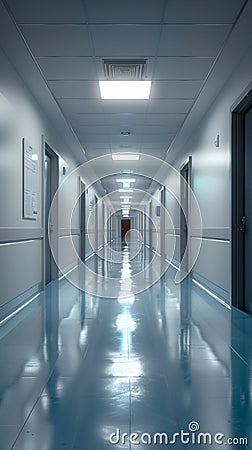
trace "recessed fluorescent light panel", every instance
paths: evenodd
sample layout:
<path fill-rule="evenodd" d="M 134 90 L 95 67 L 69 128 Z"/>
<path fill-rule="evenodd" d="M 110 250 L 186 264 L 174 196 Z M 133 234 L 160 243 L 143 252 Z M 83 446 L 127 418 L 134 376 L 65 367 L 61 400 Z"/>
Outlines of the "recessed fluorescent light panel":
<path fill-rule="evenodd" d="M 112 159 L 116 161 L 134 161 L 139 160 L 140 156 L 139 154 L 132 154 L 118 153 L 116 154 L 112 154 Z"/>
<path fill-rule="evenodd" d="M 116 179 L 116 182 L 120 182 L 124 183 L 126 182 L 130 183 L 134 183 L 136 180 L 133 178 L 120 178 Z"/>
<path fill-rule="evenodd" d="M 133 189 L 118 189 L 118 192 L 121 193 L 133 193 Z"/>
<path fill-rule="evenodd" d="M 105 81 L 99 81 L 99 85 L 102 99 L 119 100 L 148 100 L 150 96 L 151 81 L 129 81 L 123 80 L 119 81 L 117 80 L 115 81 L 107 80 Z"/>

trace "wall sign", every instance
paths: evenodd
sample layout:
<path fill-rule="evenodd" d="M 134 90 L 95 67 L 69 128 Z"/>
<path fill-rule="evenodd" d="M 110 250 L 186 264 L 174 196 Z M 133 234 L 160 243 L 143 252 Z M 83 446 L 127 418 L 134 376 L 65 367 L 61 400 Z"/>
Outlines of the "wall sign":
<path fill-rule="evenodd" d="M 23 137 L 23 218 L 36 220 L 38 212 L 38 153 L 27 140 Z"/>

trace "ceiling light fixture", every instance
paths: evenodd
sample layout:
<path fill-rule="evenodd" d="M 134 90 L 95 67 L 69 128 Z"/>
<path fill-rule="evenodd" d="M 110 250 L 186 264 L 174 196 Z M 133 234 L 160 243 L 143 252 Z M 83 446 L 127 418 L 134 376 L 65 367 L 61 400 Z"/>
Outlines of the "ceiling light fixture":
<path fill-rule="evenodd" d="M 124 183 L 126 182 L 130 183 L 134 183 L 136 180 L 133 178 L 120 178 L 116 179 L 116 182 L 120 182 Z"/>
<path fill-rule="evenodd" d="M 139 154 L 133 154 L 135 153 L 130 154 L 120 153 L 116 153 L 112 154 L 112 159 L 116 161 L 135 161 L 139 160 L 140 156 Z"/>
<path fill-rule="evenodd" d="M 135 191 L 132 189 L 127 189 L 121 188 L 123 189 L 118 189 L 118 192 L 121 193 L 132 193 Z"/>
<path fill-rule="evenodd" d="M 102 99 L 121 100 L 148 100 L 150 96 L 151 81 L 120 81 L 116 80 L 116 81 L 107 80 L 105 81 L 99 81 L 99 84 L 101 96 Z"/>

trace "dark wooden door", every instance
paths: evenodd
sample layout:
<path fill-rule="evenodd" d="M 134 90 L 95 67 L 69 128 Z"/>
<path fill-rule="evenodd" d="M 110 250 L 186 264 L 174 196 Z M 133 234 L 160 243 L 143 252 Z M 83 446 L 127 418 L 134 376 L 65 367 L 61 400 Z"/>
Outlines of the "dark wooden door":
<path fill-rule="evenodd" d="M 121 219 L 121 235 L 122 239 L 126 239 L 125 238 L 126 233 L 130 230 L 130 219 Z"/>

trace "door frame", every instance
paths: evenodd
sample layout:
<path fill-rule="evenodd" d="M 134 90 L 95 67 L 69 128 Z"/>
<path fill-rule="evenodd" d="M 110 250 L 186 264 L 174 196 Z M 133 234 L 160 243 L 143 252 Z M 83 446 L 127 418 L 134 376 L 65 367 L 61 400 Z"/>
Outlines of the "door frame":
<path fill-rule="evenodd" d="M 184 270 L 182 267 L 182 270 L 188 271 L 190 259 L 191 237 L 191 196 L 190 192 L 192 184 L 192 156 L 188 156 L 186 160 L 180 167 L 180 177 L 182 177 L 187 181 L 187 192 L 186 198 L 187 202 L 187 218 L 186 216 L 187 224 L 187 238 L 185 248 L 182 253 L 182 237 L 183 239 L 182 230 L 182 222 L 183 220 L 182 209 L 180 206 L 180 264 L 185 253 L 186 245 L 187 247 L 186 260 L 186 264 Z M 182 205 L 182 183 L 180 178 L 180 205 Z M 186 179 L 183 174 L 187 171 L 188 174 Z"/>
<path fill-rule="evenodd" d="M 98 204 L 99 200 L 98 196 L 95 193 L 94 198 L 94 216 L 95 214 L 94 220 L 94 224 L 95 238 L 94 242 L 95 247 L 95 251 L 96 253 L 98 252 L 99 238 L 98 234 L 99 232 L 99 213 L 98 208 L 99 208 Z"/>
<path fill-rule="evenodd" d="M 86 240 L 86 212 L 87 214 L 86 205 L 87 205 L 86 198 L 86 184 L 82 177 L 81 176 L 79 177 L 80 207 L 79 211 L 80 217 L 79 225 L 80 229 L 80 258 L 83 262 L 85 260 Z M 84 219 L 83 216 L 83 211 L 84 213 Z"/>
<path fill-rule="evenodd" d="M 165 217 L 166 197 L 166 190 L 165 186 L 162 186 L 160 190 L 160 204 L 161 206 L 160 211 L 161 209 L 160 216 L 160 250 L 161 258 L 165 259 L 166 254 L 165 253 L 165 243 L 166 239 L 165 230 Z"/>
<path fill-rule="evenodd" d="M 59 158 L 57 154 L 48 143 L 42 135 L 42 146 L 43 150 L 42 167 L 42 206 L 43 204 L 42 213 L 43 233 L 42 256 L 42 289 L 44 290 L 46 286 L 46 236 L 47 230 L 46 209 L 45 186 L 45 159 L 47 154 L 51 159 L 51 195 L 52 200 L 58 188 L 59 184 Z M 51 239 L 53 239 L 53 246 L 56 259 L 58 260 L 59 234 L 59 228 L 58 219 L 59 215 L 58 210 L 58 198 L 56 197 L 54 201 L 54 206 L 53 223 L 51 224 L 51 228 L 52 234 Z M 53 256 L 51 254 L 51 281 L 57 279 L 59 274 L 59 270 Z"/>
<path fill-rule="evenodd" d="M 245 234 L 241 230 L 241 221 L 245 214 L 245 152 L 245 113 L 252 105 L 252 83 L 243 94 L 231 108 L 231 274 L 231 304 L 240 309 L 245 310 Z"/>
<path fill-rule="evenodd" d="M 149 242 L 148 242 L 150 249 L 151 252 L 152 250 L 153 241 L 152 228 L 153 224 L 152 219 L 151 221 L 153 207 L 152 206 L 152 200 L 150 200 L 148 206 L 149 212 L 148 210 L 149 216 Z"/>

